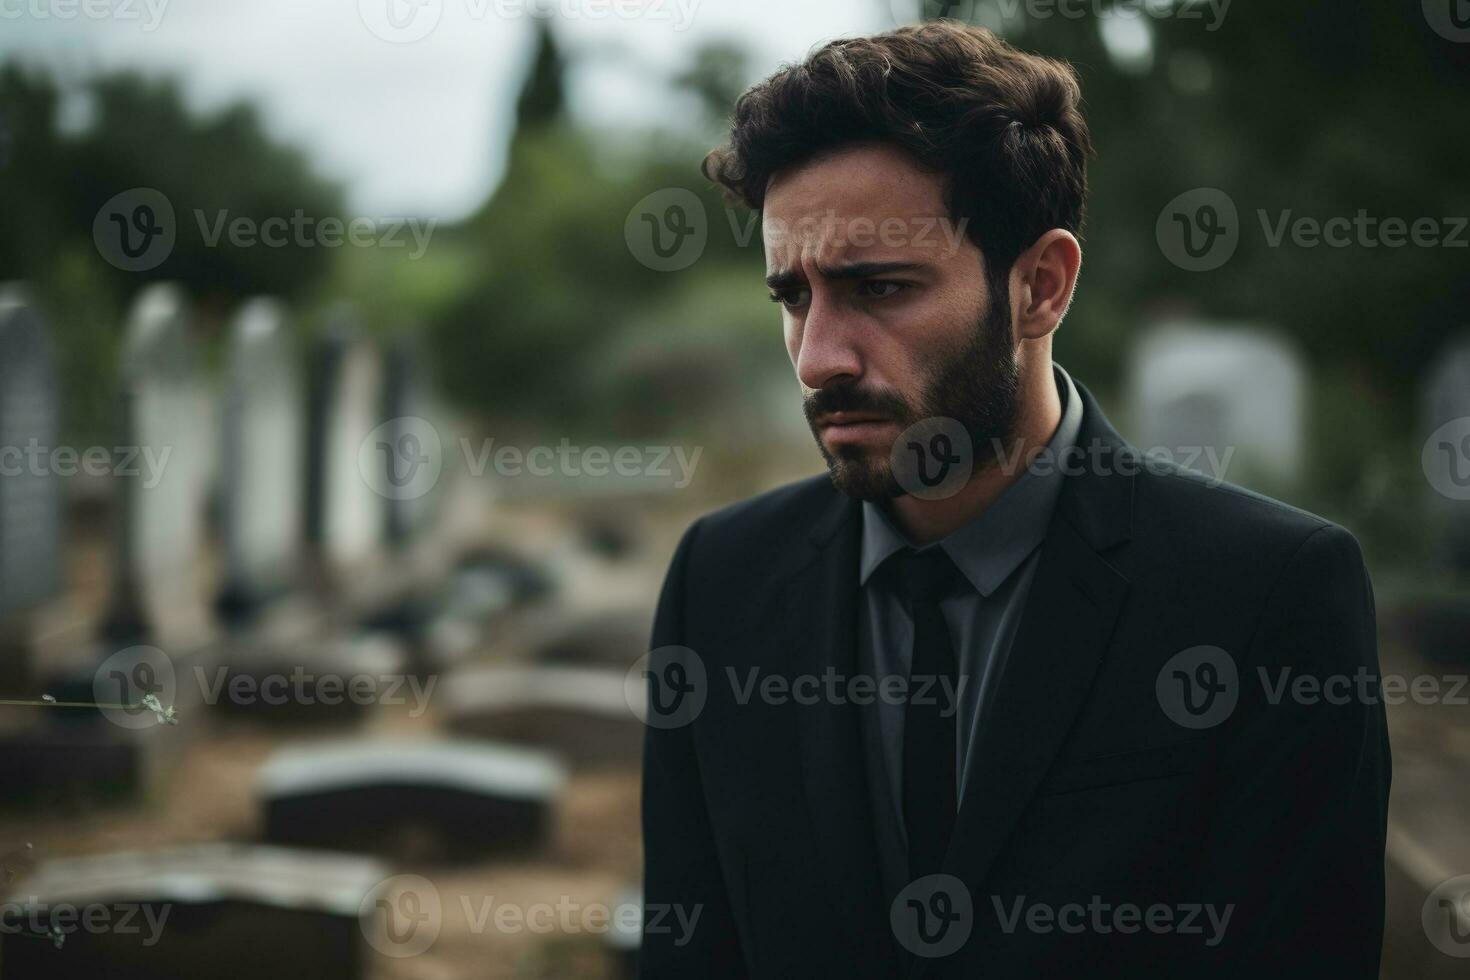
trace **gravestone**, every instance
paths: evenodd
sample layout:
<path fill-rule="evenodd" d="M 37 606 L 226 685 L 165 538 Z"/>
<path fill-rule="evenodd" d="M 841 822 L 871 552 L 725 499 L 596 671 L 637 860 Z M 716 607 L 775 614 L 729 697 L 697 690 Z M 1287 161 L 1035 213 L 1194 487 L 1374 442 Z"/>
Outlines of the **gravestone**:
<path fill-rule="evenodd" d="M 359 466 L 360 451 L 381 421 L 381 362 L 371 345 L 364 341 L 348 315 L 339 312 L 317 343 L 310 366 L 306 455 L 306 537 L 322 584 L 329 590 L 345 589 L 375 556 L 382 541 L 386 520 L 383 498 L 372 489 Z"/>
<path fill-rule="evenodd" d="M 104 625 L 104 637 L 114 648 L 144 642 L 166 643 L 173 650 L 183 650 L 201 641 L 208 626 L 200 560 L 207 479 L 213 461 L 208 410 L 183 293 L 173 286 L 160 284 L 146 288 L 135 301 L 125 332 L 120 368 L 118 446 L 125 450 L 115 460 L 118 518 L 112 603 Z"/>
<path fill-rule="evenodd" d="M 278 616 L 284 603 L 271 604 L 295 583 L 304 521 L 303 484 L 306 479 L 306 411 L 286 309 L 274 300 L 258 299 L 243 306 L 232 327 L 223 402 L 220 513 L 226 579 L 217 607 L 235 632 L 215 652 L 208 671 L 217 709 L 248 714 L 255 720 L 331 724 L 361 720 L 372 704 L 346 697 L 299 696 L 293 678 L 382 678 L 403 672 L 403 653 L 384 638 L 331 628 L 322 632 L 320 612 L 298 602 Z M 355 522 L 336 529 L 331 508 L 342 505 L 351 515 L 359 500 L 351 495 L 361 481 L 341 482 L 341 448 L 371 416 L 363 415 L 367 392 L 374 390 L 374 375 L 357 354 L 348 352 L 328 373 L 327 397 L 319 414 L 321 458 L 329 463 L 314 478 L 334 488 L 323 493 L 319 517 L 327 546 L 340 546 L 343 562 L 355 555 Z M 273 614 L 262 622 L 267 607 Z"/>
<path fill-rule="evenodd" d="M 1160 453 L 1211 478 L 1235 483 L 1264 480 L 1274 485 L 1294 483 L 1303 471 L 1305 372 L 1297 355 L 1279 335 L 1268 331 L 1188 323 L 1171 323 L 1154 328 L 1138 344 L 1131 355 L 1130 382 L 1133 443 L 1146 452 Z"/>
<path fill-rule="evenodd" d="M 401 645 L 393 637 L 380 633 L 351 632 L 333 629 L 322 635 L 291 630 L 277 630 L 236 638 L 220 646 L 207 672 L 204 686 L 211 692 L 211 709 L 261 722 L 301 726 L 339 726 L 364 722 L 388 697 L 406 699 L 415 695 L 405 684 L 407 661 Z"/>
<path fill-rule="evenodd" d="M 626 671 L 603 667 L 583 667 L 491 664 L 461 668 L 445 676 L 441 695 L 446 705 L 448 728 L 457 735 L 503 741 L 548 749 L 579 767 L 636 767 L 641 756 L 644 728 L 625 699 Z"/>
<path fill-rule="evenodd" d="M 1421 424 L 1425 441 L 1422 460 L 1429 491 L 1427 498 L 1435 533 L 1434 549 L 1437 559 L 1460 574 L 1470 574 L 1470 337 L 1461 337 L 1447 346 L 1430 366 L 1421 389 Z"/>
<path fill-rule="evenodd" d="M 301 526 L 304 403 L 285 308 L 272 300 L 256 299 L 242 308 L 231 327 L 222 414 L 220 509 L 225 582 L 217 606 L 227 621 L 238 625 L 250 621 L 264 604 L 287 588 L 294 574 Z"/>
<path fill-rule="evenodd" d="M 12 789 L 2 800 L 14 806 L 72 807 L 135 798 L 154 788 L 198 726 L 161 726 L 149 709 L 139 707 L 143 695 L 152 694 L 183 718 L 193 718 L 203 695 L 196 685 L 178 682 L 207 648 L 210 636 L 201 555 L 206 480 L 211 461 L 207 406 L 198 376 L 183 295 L 172 286 L 155 284 L 138 295 L 125 328 L 118 382 L 117 432 L 109 476 L 114 492 L 113 578 L 109 605 L 95 641 L 76 645 L 64 662 L 57 660 L 32 697 L 44 692 L 59 703 L 92 703 L 102 707 L 41 708 L 37 723 L 10 731 L 0 751 L 0 782 Z"/>
<path fill-rule="evenodd" d="M 540 663 L 550 665 L 605 667 L 625 671 L 647 652 L 653 615 L 653 610 L 639 607 L 627 609 L 602 609 L 578 612 L 564 607 L 546 609 L 541 615 L 532 618 L 529 628 L 534 659 Z"/>
<path fill-rule="evenodd" d="M 550 754 L 497 745 L 460 741 L 351 741 L 310 744 L 282 750 L 265 763 L 256 786 L 264 808 L 265 838 L 276 844 L 387 854 L 405 860 L 442 860 L 498 853 L 519 853 L 544 845 L 551 831 L 554 811 L 567 779 L 564 767 Z"/>
<path fill-rule="evenodd" d="M 0 467 L 0 622 L 6 665 L 3 687 L 18 700 L 42 701 L 45 694 L 57 701 L 92 701 L 95 664 L 87 663 L 71 684 L 66 664 L 36 662 L 34 616 L 41 605 L 58 594 L 62 584 L 60 466 L 80 465 L 78 460 L 66 461 L 59 455 L 59 390 L 44 321 L 16 287 L 0 288 Z M 7 807 L 45 806 L 52 809 L 102 797 L 123 795 L 147 781 L 158 758 L 93 710 L 51 707 L 43 703 L 0 708 L 0 801 Z"/>
<path fill-rule="evenodd" d="M 432 397 L 432 388 L 416 346 L 404 337 L 387 346 L 384 357 L 384 402 L 382 414 L 390 429 L 381 445 L 372 448 L 392 451 L 378 458 L 385 471 L 392 466 L 396 475 L 379 486 L 387 492 L 386 511 L 386 533 L 390 544 L 399 549 L 407 547 L 430 528 L 441 496 L 438 479 L 414 482 L 400 464 L 405 457 L 420 455 L 426 465 L 433 464 L 440 473 L 443 468 L 443 444 L 434 424 L 439 415 Z"/>
<path fill-rule="evenodd" d="M 4 956 L 0 958 L 0 980 L 93 980 L 102 976 L 114 980 L 227 976 L 239 980 L 364 980 L 372 958 L 361 916 L 372 913 L 373 895 L 390 870 L 370 858 L 231 844 L 207 844 L 46 861 L 7 890 Z"/>
<path fill-rule="evenodd" d="M 37 607 L 56 596 L 61 587 L 61 509 L 57 476 L 48 462 L 59 441 L 59 388 L 51 345 L 44 321 L 17 286 L 0 287 L 0 647 L 7 676 L 0 689 L 23 690 L 32 680 L 35 666 L 32 652 L 33 614 Z"/>
<path fill-rule="evenodd" d="M 392 565 L 396 576 L 391 597 L 386 595 L 368 611 L 362 625 L 366 630 L 390 634 L 405 646 L 422 672 L 432 671 L 432 631 L 443 631 L 446 616 L 444 588 L 455 549 L 462 544 L 436 527 L 443 495 L 444 437 L 431 388 L 416 347 L 408 337 L 399 337 L 387 346 L 383 358 L 382 404 L 378 415 L 382 420 L 359 448 L 358 464 L 361 478 L 382 503 L 384 543 L 392 550 Z"/>

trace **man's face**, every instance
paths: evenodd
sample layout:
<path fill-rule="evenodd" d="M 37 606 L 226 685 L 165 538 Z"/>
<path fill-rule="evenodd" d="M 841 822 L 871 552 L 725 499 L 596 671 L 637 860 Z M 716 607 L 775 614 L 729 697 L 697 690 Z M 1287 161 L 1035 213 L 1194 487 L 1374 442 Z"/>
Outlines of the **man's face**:
<path fill-rule="evenodd" d="M 903 152 L 886 146 L 868 145 L 841 150 L 776 176 L 768 189 L 762 214 L 768 284 L 782 307 L 786 346 L 803 389 L 805 412 L 837 488 L 858 499 L 881 500 L 905 493 L 894 475 L 889 456 L 900 433 L 922 419 L 945 418 L 957 420 L 970 435 L 976 469 L 993 460 L 993 444 L 1010 436 L 1017 409 L 1019 381 L 1008 296 L 991 297 L 982 254 L 945 208 L 942 177 L 922 171 Z"/>

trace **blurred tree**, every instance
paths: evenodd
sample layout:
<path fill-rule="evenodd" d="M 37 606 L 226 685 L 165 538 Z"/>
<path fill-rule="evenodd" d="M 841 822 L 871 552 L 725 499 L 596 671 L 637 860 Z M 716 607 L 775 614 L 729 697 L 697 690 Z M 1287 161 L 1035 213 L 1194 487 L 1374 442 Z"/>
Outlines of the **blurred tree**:
<path fill-rule="evenodd" d="M 695 164 L 707 148 L 704 134 L 683 129 L 671 134 L 602 132 L 579 125 L 560 111 L 566 66 L 551 32 L 543 30 L 519 100 L 521 123 L 510 144 L 504 179 L 484 208 L 443 236 L 443 248 L 460 253 L 475 271 L 461 281 L 464 289 L 437 305 L 428 327 L 439 355 L 438 376 L 459 403 L 486 416 L 555 426 L 606 430 L 609 425 L 646 430 L 652 413 L 623 410 L 636 397 L 658 400 L 657 387 L 674 375 L 666 369 L 653 381 L 643 373 L 611 378 L 606 369 L 616 351 L 625 357 L 628 337 L 680 347 L 686 361 L 705 360 L 721 347 L 718 341 L 685 345 L 645 328 L 651 323 L 670 330 L 669 308 L 690 309 L 687 297 L 737 261 L 748 274 L 750 303 L 736 316 L 717 316 L 719 324 L 754 326 L 770 314 L 761 304 L 759 236 L 753 224 L 736 223 L 735 230 L 751 237 L 740 246 L 719 195 L 702 180 Z M 649 192 L 673 188 L 694 190 L 709 217 L 709 242 L 699 262 L 677 274 L 652 271 L 636 259 L 623 235 L 630 212 Z M 733 98 L 740 85 L 732 76 L 740 60 L 734 49 L 719 44 L 703 49 L 678 84 L 700 95 L 713 113 L 716 93 Z M 680 401 L 686 414 L 697 415 L 702 407 L 697 398 Z M 697 390 L 714 400 L 720 386 L 700 385 Z M 713 365 L 728 374 L 736 365 Z"/>
<path fill-rule="evenodd" d="M 724 126 L 731 115 L 735 102 L 748 85 L 748 55 L 743 49 L 734 43 L 720 41 L 706 43 L 697 48 L 691 66 L 674 77 L 674 85 L 688 90 L 698 97 L 708 121 L 718 126 Z"/>
<path fill-rule="evenodd" d="M 518 130 L 528 130 L 547 126 L 561 119 L 565 109 L 565 64 L 551 29 L 546 20 L 536 19 L 536 46 L 530 70 L 517 103 L 516 117 Z"/>
<path fill-rule="evenodd" d="M 177 242 L 170 256 L 155 269 L 135 274 L 113 268 L 97 256 L 95 271 L 99 287 L 121 299 L 149 280 L 179 280 L 200 300 L 227 303 L 258 292 L 300 298 L 320 281 L 331 260 L 329 249 L 299 245 L 293 232 L 284 247 L 232 245 L 228 234 L 211 240 L 220 220 L 250 219 L 256 226 L 267 218 L 293 219 L 298 213 L 313 220 L 343 216 L 340 189 L 316 176 L 300 153 L 267 138 L 254 107 L 239 103 L 207 117 L 187 111 L 175 82 L 124 74 L 98 76 L 65 93 L 51 77 L 13 65 L 0 68 L 0 105 L 12 134 L 0 186 L 0 211 L 8 225 L 0 240 L 0 269 L 45 285 L 63 253 L 92 250 L 92 224 L 100 208 L 115 195 L 141 186 L 158 189 L 176 210 Z M 64 103 L 84 103 L 86 123 L 73 132 L 60 127 Z"/>
<path fill-rule="evenodd" d="M 166 279 L 181 282 L 210 320 L 246 296 L 263 293 L 304 300 L 320 285 L 332 259 L 332 250 L 297 244 L 293 233 L 285 247 L 236 247 L 227 234 L 211 240 L 221 220 L 282 218 L 289 222 L 299 213 L 316 220 L 343 216 L 340 190 L 313 174 L 302 154 L 269 140 L 254 109 L 241 103 L 205 117 L 187 111 L 175 82 L 124 74 L 103 75 L 64 88 L 50 74 L 12 64 L 0 67 L 0 147 L 0 279 L 25 279 L 51 315 L 62 368 L 69 439 L 92 440 L 108 432 L 109 392 L 116 336 L 132 297 L 147 282 Z M 157 268 L 138 273 L 123 271 L 105 261 L 93 239 L 93 224 L 101 208 L 116 195 L 142 186 L 160 191 L 174 207 L 177 240 L 172 251 Z"/>

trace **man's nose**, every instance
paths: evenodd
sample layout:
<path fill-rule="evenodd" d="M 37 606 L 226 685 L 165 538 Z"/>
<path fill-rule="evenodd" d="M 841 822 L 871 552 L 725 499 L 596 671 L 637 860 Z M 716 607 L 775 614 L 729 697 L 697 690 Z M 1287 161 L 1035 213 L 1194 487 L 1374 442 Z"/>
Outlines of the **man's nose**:
<path fill-rule="evenodd" d="M 829 302 L 814 297 L 805 319 L 796 366 L 799 380 L 808 389 L 819 389 L 840 378 L 858 379 L 862 373 L 862 358 L 853 324 Z"/>

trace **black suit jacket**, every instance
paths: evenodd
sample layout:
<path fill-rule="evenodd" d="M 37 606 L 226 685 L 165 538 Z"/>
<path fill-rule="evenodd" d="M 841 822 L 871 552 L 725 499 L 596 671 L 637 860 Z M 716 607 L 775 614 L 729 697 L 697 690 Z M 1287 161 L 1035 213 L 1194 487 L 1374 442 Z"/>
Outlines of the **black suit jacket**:
<path fill-rule="evenodd" d="M 1080 471 L 1067 476 L 1004 675 L 988 711 L 945 869 L 967 890 L 972 909 L 963 946 L 941 959 L 915 955 L 895 938 L 893 902 L 880 885 L 857 704 L 850 698 L 741 698 L 750 677 L 855 676 L 860 508 L 819 477 L 776 490 L 696 521 L 677 549 L 659 604 L 653 647 L 687 646 L 703 666 L 702 707 L 690 723 L 647 732 L 643 792 L 646 911 L 642 977 L 1230 977 L 1377 977 L 1383 921 L 1383 858 L 1390 761 L 1378 676 L 1373 595 L 1355 538 L 1338 526 L 1265 497 L 1141 458 L 1109 426 L 1091 395 L 1079 385 L 1085 407 Z M 1187 727 L 1167 707 L 1171 685 L 1227 678 L 1168 669 L 1177 654 L 1201 646 L 1219 648 L 1237 672 L 1234 709 L 1210 727 Z M 674 926 L 673 907 L 699 918 L 691 932 Z M 1222 932 L 1211 924 L 1205 905 L 1230 916 Z"/>

